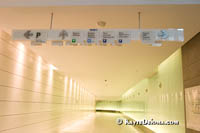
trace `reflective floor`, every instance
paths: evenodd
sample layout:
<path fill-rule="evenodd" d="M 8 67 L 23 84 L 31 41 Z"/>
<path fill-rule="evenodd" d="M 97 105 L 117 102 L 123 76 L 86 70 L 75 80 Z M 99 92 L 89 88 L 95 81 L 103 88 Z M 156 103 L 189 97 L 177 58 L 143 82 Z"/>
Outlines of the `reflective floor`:
<path fill-rule="evenodd" d="M 116 124 L 117 117 L 118 118 L 123 118 L 123 116 L 121 114 L 117 113 L 110 113 L 96 112 L 81 119 L 77 121 L 71 123 L 71 125 L 66 125 L 66 128 L 62 129 L 63 130 L 58 132 L 65 133 L 143 133 L 139 128 L 131 126 L 123 125 L 120 126 Z M 55 131 L 54 131 L 55 133 L 57 132 Z"/>

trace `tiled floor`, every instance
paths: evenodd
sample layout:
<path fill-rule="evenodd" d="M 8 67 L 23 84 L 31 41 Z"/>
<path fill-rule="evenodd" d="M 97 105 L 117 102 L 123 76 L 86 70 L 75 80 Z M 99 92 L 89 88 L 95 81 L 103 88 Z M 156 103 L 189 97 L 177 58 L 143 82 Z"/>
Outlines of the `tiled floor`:
<path fill-rule="evenodd" d="M 64 133 L 143 133 L 141 130 L 135 127 L 131 126 L 122 125 L 120 126 L 116 124 L 117 117 L 118 118 L 123 118 L 123 116 L 121 114 L 117 113 L 106 113 L 98 112 L 96 113 L 92 113 L 92 114 L 81 119 L 72 123 L 71 125 L 67 124 L 65 129 L 64 127 L 61 131 L 57 131 L 57 132 Z"/>

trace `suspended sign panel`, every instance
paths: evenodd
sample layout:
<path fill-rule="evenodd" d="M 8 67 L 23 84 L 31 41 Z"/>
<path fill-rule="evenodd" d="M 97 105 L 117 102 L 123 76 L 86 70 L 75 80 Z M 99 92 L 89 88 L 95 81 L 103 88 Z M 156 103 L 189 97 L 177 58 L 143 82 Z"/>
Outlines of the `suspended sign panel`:
<path fill-rule="evenodd" d="M 104 44 L 102 45 L 109 44 L 117 44 L 115 45 L 122 44 L 128 44 L 133 40 L 140 40 L 145 44 L 153 44 L 157 46 L 159 41 L 160 44 L 162 40 L 163 41 L 184 41 L 184 30 L 182 29 L 145 29 L 141 30 L 131 29 L 104 29 L 98 30 L 100 29 L 73 30 L 64 29 L 62 30 L 13 30 L 12 37 L 13 40 L 28 40 L 32 41 L 31 45 L 39 45 L 40 43 L 44 43 L 49 40 L 51 41 L 55 41 L 52 44 L 62 46 L 60 45 L 65 43 L 57 42 L 56 41 L 65 41 L 67 45 L 75 45 L 79 44 L 83 45 L 92 44 Z"/>
<path fill-rule="evenodd" d="M 161 41 L 184 41 L 184 30 L 182 29 L 166 29 L 168 30 L 164 29 L 159 29 L 161 30 L 154 30 L 156 33 L 156 40 Z"/>
<path fill-rule="evenodd" d="M 99 38 L 98 40 L 99 36 L 99 33 L 97 29 L 89 29 L 86 33 L 86 40 L 85 41 L 89 44 L 98 44 L 99 42 L 98 43 Z"/>
<path fill-rule="evenodd" d="M 184 30 L 182 29 L 177 29 L 178 33 L 177 31 L 178 37 L 179 38 L 176 40 L 181 41 L 183 42 L 184 40 Z"/>
<path fill-rule="evenodd" d="M 169 29 L 167 30 L 169 34 L 169 38 L 168 41 L 184 41 L 184 30 L 182 29 Z"/>
<path fill-rule="evenodd" d="M 72 30 L 71 33 L 71 38 L 70 36 L 71 42 L 71 44 L 80 44 L 84 43 L 85 34 L 83 33 L 86 33 L 82 30 Z"/>
<path fill-rule="evenodd" d="M 47 41 L 46 40 L 48 39 L 48 32 L 50 31 L 46 30 L 14 30 L 12 34 L 13 40 L 30 40 L 43 43 Z"/>
<path fill-rule="evenodd" d="M 116 39 L 118 44 L 129 44 L 131 42 L 132 36 L 132 31 L 130 30 L 120 30 L 116 32 Z"/>
<path fill-rule="evenodd" d="M 141 31 L 140 37 L 141 35 L 141 41 L 146 44 L 151 44 L 155 42 L 156 40 L 156 32 L 151 30 L 147 31 L 149 30 L 145 31 Z"/>
<path fill-rule="evenodd" d="M 157 31 L 156 32 L 156 40 L 162 40 L 160 41 L 165 40 L 169 40 L 169 32 L 166 30 L 159 30 Z"/>
<path fill-rule="evenodd" d="M 48 33 L 48 40 L 70 40 L 70 36 L 71 32 L 68 30 L 50 30 Z"/>
<path fill-rule="evenodd" d="M 130 30 L 132 31 L 132 35 L 131 40 L 140 40 L 140 32 L 142 31 L 138 30 Z"/>
<path fill-rule="evenodd" d="M 100 40 L 102 44 L 114 44 L 116 39 L 115 36 L 115 34 L 116 32 L 112 30 L 101 30 L 100 35 Z"/>

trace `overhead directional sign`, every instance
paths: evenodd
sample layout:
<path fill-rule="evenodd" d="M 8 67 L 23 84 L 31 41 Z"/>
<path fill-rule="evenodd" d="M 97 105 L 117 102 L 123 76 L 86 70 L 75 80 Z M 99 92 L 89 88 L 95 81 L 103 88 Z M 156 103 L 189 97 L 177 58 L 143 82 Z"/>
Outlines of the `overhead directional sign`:
<path fill-rule="evenodd" d="M 24 33 L 24 37 L 27 39 L 30 39 L 30 37 L 33 37 L 33 33 L 31 33 L 31 30 L 29 30 Z"/>
<path fill-rule="evenodd" d="M 157 36 L 158 40 L 168 40 L 169 36 L 169 34 L 167 30 L 160 30 L 157 32 Z"/>
<path fill-rule="evenodd" d="M 80 44 L 84 43 L 84 35 L 85 37 L 84 31 L 80 30 L 72 30 L 71 33 L 71 44 Z"/>
<path fill-rule="evenodd" d="M 30 40 L 38 42 L 46 42 L 48 35 L 48 30 L 14 30 L 12 34 L 13 40 Z"/>
<path fill-rule="evenodd" d="M 99 33 L 97 29 L 89 29 L 86 33 L 86 40 L 85 41 L 89 44 L 97 44 L 98 43 Z"/>
<path fill-rule="evenodd" d="M 155 42 L 156 40 L 156 32 L 155 31 L 151 31 L 147 30 L 145 31 L 141 31 L 141 41 L 146 44 L 151 44 Z"/>
<path fill-rule="evenodd" d="M 69 40 L 70 38 L 70 34 L 71 34 L 69 30 L 50 30 L 48 33 L 48 40 Z"/>
<path fill-rule="evenodd" d="M 129 30 L 120 30 L 116 32 L 116 37 L 117 43 L 122 44 L 129 44 L 131 42 L 132 36 L 132 32 Z"/>
<path fill-rule="evenodd" d="M 15 40 L 31 40 L 31 38 L 33 35 L 33 33 L 31 33 L 31 30 L 13 30 L 12 33 L 12 39 Z"/>
<path fill-rule="evenodd" d="M 59 33 L 59 37 L 63 38 L 62 39 L 63 41 L 64 39 L 69 37 L 69 33 L 67 31 L 63 30 Z"/>
<path fill-rule="evenodd" d="M 102 44 L 114 44 L 116 39 L 115 36 L 116 31 L 110 30 L 101 30 L 100 35 L 100 39 Z"/>
<path fill-rule="evenodd" d="M 12 39 L 21 41 L 24 40 L 31 40 L 33 45 L 37 44 L 44 43 L 49 40 L 54 41 L 51 45 L 58 45 L 60 46 L 64 44 L 71 45 L 75 45 L 82 44 L 80 45 L 95 44 L 104 44 L 102 45 L 109 44 L 128 44 L 133 40 L 140 40 L 145 44 L 153 44 L 153 46 L 159 46 L 161 45 L 156 42 L 167 41 L 184 41 L 184 30 L 182 29 L 138 29 L 140 30 L 134 29 L 92 29 L 84 30 L 63 29 L 59 30 L 13 30 L 12 35 Z M 62 43 L 59 41 L 64 41 L 67 43 Z"/>
<path fill-rule="evenodd" d="M 33 36 L 35 41 L 38 42 L 45 43 L 47 40 L 48 35 L 48 31 L 46 30 L 39 30 L 32 32 L 34 33 Z"/>

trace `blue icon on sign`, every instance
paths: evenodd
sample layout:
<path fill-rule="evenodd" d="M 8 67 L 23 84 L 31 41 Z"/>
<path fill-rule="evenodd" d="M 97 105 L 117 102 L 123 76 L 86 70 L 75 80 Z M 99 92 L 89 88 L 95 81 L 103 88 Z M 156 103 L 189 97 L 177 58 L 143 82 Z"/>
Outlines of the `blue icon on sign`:
<path fill-rule="evenodd" d="M 123 42 L 122 39 L 119 39 L 118 42 L 121 43 Z"/>
<path fill-rule="evenodd" d="M 103 43 L 107 43 L 107 39 L 103 39 Z"/>
<path fill-rule="evenodd" d="M 169 36 L 168 32 L 166 30 L 162 30 L 158 33 L 158 37 L 160 37 L 162 39 L 167 39 Z"/>
<path fill-rule="evenodd" d="M 88 38 L 87 43 L 91 43 L 92 41 L 93 40 L 89 39 Z"/>

